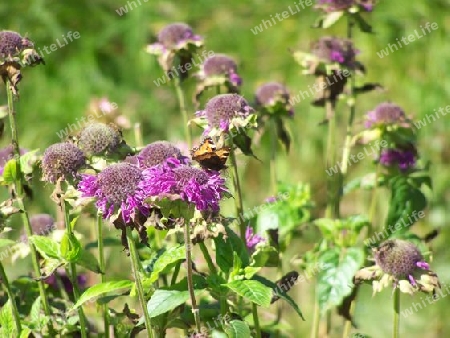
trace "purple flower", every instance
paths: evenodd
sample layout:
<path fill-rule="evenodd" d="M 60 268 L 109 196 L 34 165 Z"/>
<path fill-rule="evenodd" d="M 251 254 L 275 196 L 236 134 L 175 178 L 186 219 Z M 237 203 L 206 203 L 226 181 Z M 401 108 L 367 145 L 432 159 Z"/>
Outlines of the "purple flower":
<path fill-rule="evenodd" d="M 264 238 L 257 234 L 254 234 L 253 229 L 251 226 L 247 226 L 245 235 L 246 245 L 249 250 L 254 250 L 257 244 L 262 243 L 266 241 Z"/>
<path fill-rule="evenodd" d="M 408 278 L 412 286 L 413 285 L 417 285 L 413 275 L 418 268 L 424 270 L 429 270 L 429 264 L 423 261 L 423 257 L 419 249 L 413 244 L 407 241 L 398 239 L 388 240 L 382 243 L 374 252 L 374 257 L 377 265 L 381 268 L 383 272 L 392 276 L 396 279 Z"/>
<path fill-rule="evenodd" d="M 348 10 L 353 7 L 358 6 L 366 11 L 372 11 L 374 4 L 374 0 L 317 0 L 316 8 L 318 8 L 326 12 L 336 12 L 341 11 Z"/>
<path fill-rule="evenodd" d="M 174 164 L 164 163 L 166 164 L 156 166 L 143 171 L 144 180 L 140 184 L 140 188 L 145 191 L 146 195 L 160 198 L 169 197 L 173 199 L 180 198 L 186 202 L 194 204 L 198 210 L 203 211 L 208 210 L 219 211 L 219 203 L 224 194 L 228 192 L 225 186 L 225 180 L 221 178 L 219 173 L 214 171 L 207 171 L 179 163 L 176 167 Z"/>
<path fill-rule="evenodd" d="M 73 144 L 67 142 L 65 143 L 60 143 L 54 144 L 47 148 L 44 153 L 42 159 L 42 172 L 44 180 L 52 183 L 56 183 L 60 179 L 66 180 L 77 176 L 77 172 L 85 165 L 86 159 L 82 151 Z"/>
<path fill-rule="evenodd" d="M 58 269 L 50 276 L 44 280 L 44 282 L 54 289 L 57 290 L 59 289 L 59 284 L 57 280 L 58 276 L 65 290 L 68 294 L 73 294 L 73 285 L 70 279 L 67 275 L 64 269 Z M 77 276 L 77 283 L 80 288 L 83 289 L 86 287 L 87 279 L 88 278 L 84 275 L 82 274 Z"/>
<path fill-rule="evenodd" d="M 359 51 L 355 49 L 351 40 L 346 39 L 342 39 L 334 37 L 322 37 L 316 42 L 312 46 L 312 54 L 324 62 L 329 63 L 337 63 L 348 68 L 353 69 L 357 68 L 358 64 L 355 59 Z"/>
<path fill-rule="evenodd" d="M 210 57 L 205 60 L 198 75 L 202 80 L 210 79 L 214 78 L 225 77 L 233 86 L 237 87 L 242 84 L 242 80 L 237 71 L 237 65 L 235 61 L 231 58 L 226 55 L 221 54 L 217 54 Z"/>
<path fill-rule="evenodd" d="M 380 104 L 371 111 L 367 112 L 365 124 L 366 128 L 371 128 L 381 126 L 398 125 L 406 127 L 410 126 L 407 119 L 406 115 L 403 109 L 392 103 L 386 102 Z"/>
<path fill-rule="evenodd" d="M 289 116 L 293 116 L 294 112 L 291 106 L 289 101 L 290 97 L 289 93 L 286 87 L 280 83 L 276 82 L 269 82 L 262 85 L 256 90 L 255 97 L 255 106 L 263 108 L 269 108 L 278 104 L 282 105 L 284 109 L 283 109 Z"/>
<path fill-rule="evenodd" d="M 248 127 L 252 122 L 252 116 L 253 109 L 243 97 L 237 94 L 221 94 L 223 95 L 218 95 L 209 100 L 204 109 L 195 113 L 198 118 L 206 120 L 207 124 L 207 127 L 204 132 L 205 135 L 213 130 L 217 130 L 220 132 L 228 132 L 234 128 L 238 129 Z"/>
<path fill-rule="evenodd" d="M 0 175 L 3 175 L 4 167 L 6 163 L 10 160 L 14 158 L 14 153 L 13 146 L 11 145 L 9 145 L 1 149 L 0 150 Z M 26 150 L 21 148 L 20 151 L 20 155 L 22 155 L 26 153 L 28 151 Z"/>
<path fill-rule="evenodd" d="M 143 215 L 147 216 L 149 212 L 149 207 L 144 201 L 145 195 L 139 185 L 144 177 L 141 170 L 136 166 L 129 163 L 117 163 L 109 166 L 102 171 L 97 176 L 89 175 L 82 175 L 82 179 L 78 186 L 78 190 L 82 192 L 82 197 L 94 197 L 97 199 L 96 206 L 103 214 L 103 218 L 110 218 L 119 208 L 124 222 L 127 223 L 136 217 L 136 210 L 140 211 Z"/>
<path fill-rule="evenodd" d="M 385 149 L 381 152 L 380 156 L 379 161 L 382 165 L 389 167 L 397 164 L 400 170 L 405 171 L 415 166 L 416 162 L 416 158 L 417 152 L 413 146 L 411 146 L 410 149 Z"/>
<path fill-rule="evenodd" d="M 131 163 L 136 164 L 142 169 L 146 169 L 154 166 L 159 164 L 163 164 L 167 160 L 173 158 L 181 162 L 181 163 L 188 164 L 189 158 L 182 155 L 181 150 L 173 144 L 169 142 L 165 141 L 157 141 L 148 145 L 141 150 L 138 155 L 126 157 L 128 158 L 124 161 Z"/>

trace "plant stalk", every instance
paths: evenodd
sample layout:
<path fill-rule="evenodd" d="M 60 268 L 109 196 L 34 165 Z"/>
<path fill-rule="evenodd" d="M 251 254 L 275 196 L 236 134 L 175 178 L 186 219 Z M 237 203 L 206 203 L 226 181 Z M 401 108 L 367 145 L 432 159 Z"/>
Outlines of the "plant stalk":
<path fill-rule="evenodd" d="M 8 113 L 11 131 L 11 139 L 14 155 L 16 162 L 16 172 L 18 176 L 15 181 L 15 200 L 21 212 L 21 216 L 27 237 L 31 237 L 33 233 L 26 208 L 23 199 L 24 194 L 20 159 L 20 148 L 17 130 L 16 113 L 14 109 L 13 94 L 11 87 L 12 83 L 7 79 L 5 83 L 6 87 L 8 106 Z M 45 286 L 44 281 L 40 279 L 41 275 L 38 257 L 36 249 L 33 243 L 29 241 L 30 250 L 33 267 L 36 278 L 39 279 L 38 283 L 39 291 L 45 315 L 50 318 L 52 314 L 47 295 L 45 291 Z M 48 322 L 48 329 L 50 334 L 54 333 L 53 325 L 51 319 Z"/>
<path fill-rule="evenodd" d="M 98 245 L 99 265 L 101 272 L 101 283 L 104 283 L 106 281 L 105 274 L 105 260 L 104 256 L 103 235 L 103 227 L 102 214 L 98 212 L 97 217 L 97 229 Z M 102 306 L 103 308 L 103 318 L 104 322 L 105 338 L 110 338 L 109 321 L 109 315 L 108 304 L 106 304 Z"/>
<path fill-rule="evenodd" d="M 11 303 L 12 308 L 12 312 L 17 332 L 17 335 L 20 336 L 21 330 L 21 325 L 20 316 L 14 296 L 5 271 L 3 265 L 0 261 L 0 276 L 1 282 L 4 286 L 6 290 L 9 299 Z"/>
<path fill-rule="evenodd" d="M 256 333 L 256 338 L 261 338 L 261 332 L 259 320 L 258 313 L 257 305 L 254 303 L 252 303 L 252 312 L 254 324 L 254 326 Z"/>
<path fill-rule="evenodd" d="M 130 227 L 126 227 L 126 232 L 130 254 L 130 258 L 133 272 L 135 280 L 136 288 L 138 293 L 138 297 L 141 305 L 144 317 L 146 330 L 147 330 L 147 336 L 151 338 L 153 337 L 153 335 L 150 317 L 147 309 L 147 305 L 145 300 L 143 287 L 139 273 L 139 268 L 140 264 L 138 254 L 132 234 Z"/>
<path fill-rule="evenodd" d="M 186 268 L 187 274 L 188 290 L 189 290 L 192 307 L 192 311 L 194 316 L 196 327 L 197 332 L 199 333 L 201 332 L 200 319 L 199 310 L 197 306 L 193 282 L 192 262 L 191 253 L 192 247 L 190 237 L 190 223 L 188 220 L 184 225 L 184 235 L 186 250 Z"/>
<path fill-rule="evenodd" d="M 234 149 L 233 144 L 231 144 L 230 157 L 231 164 L 233 168 L 233 183 L 235 195 L 235 199 L 236 217 L 239 218 L 243 213 L 242 193 L 241 190 L 239 178 L 235 153 Z M 243 222 L 239 222 L 239 227 L 240 235 L 241 239 L 245 242 L 245 234 L 246 226 Z"/>
<path fill-rule="evenodd" d="M 185 135 L 187 143 L 188 143 L 188 147 L 191 148 L 192 146 L 191 132 L 188 124 L 189 120 L 188 121 L 188 116 L 186 108 L 185 98 L 183 90 L 181 86 L 181 81 L 179 77 L 178 77 L 174 79 L 174 84 L 177 96 L 179 103 L 180 111 L 182 115 L 183 119 Z"/>
<path fill-rule="evenodd" d="M 392 337 L 395 338 L 399 338 L 400 336 L 399 332 L 400 322 L 400 290 L 398 286 L 395 288 L 393 301 L 394 311 L 393 334 Z"/>

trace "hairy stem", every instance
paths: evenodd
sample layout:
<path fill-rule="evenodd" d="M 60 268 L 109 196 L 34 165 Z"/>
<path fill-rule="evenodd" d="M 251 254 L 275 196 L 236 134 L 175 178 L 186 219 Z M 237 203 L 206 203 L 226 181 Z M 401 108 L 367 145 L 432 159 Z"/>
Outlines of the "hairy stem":
<path fill-rule="evenodd" d="M 10 285 L 2 263 L 0 261 L 0 276 L 1 282 L 6 290 L 9 299 L 11 303 L 12 308 L 12 312 L 17 332 L 17 336 L 20 336 L 21 330 L 21 324 L 20 317 L 15 299 Z"/>
<path fill-rule="evenodd" d="M 11 131 L 11 138 L 15 161 L 16 159 L 16 172 L 17 176 L 15 182 L 15 200 L 21 212 L 22 223 L 24 224 L 25 231 L 28 238 L 32 236 L 33 234 L 28 214 L 23 198 L 24 198 L 23 183 L 20 160 L 20 148 L 17 130 L 16 115 L 14 108 L 12 85 L 8 79 L 5 84 L 6 86 L 8 106 L 8 112 Z M 47 317 L 51 318 L 51 311 L 43 280 L 40 280 L 41 275 L 37 253 L 36 249 L 33 243 L 29 240 L 30 251 L 34 272 L 38 281 L 39 292 L 41 299 L 44 312 Z M 48 327 L 50 334 L 54 333 L 53 325 L 51 320 L 48 320 Z"/>

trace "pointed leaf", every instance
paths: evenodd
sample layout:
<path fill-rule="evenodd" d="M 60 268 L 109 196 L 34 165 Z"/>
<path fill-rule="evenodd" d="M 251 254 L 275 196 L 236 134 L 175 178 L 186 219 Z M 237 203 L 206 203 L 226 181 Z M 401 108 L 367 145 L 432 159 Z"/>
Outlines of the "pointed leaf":
<path fill-rule="evenodd" d="M 256 280 L 236 280 L 225 285 L 239 295 L 251 301 L 256 304 L 265 307 L 269 307 L 272 295 L 272 289 L 264 285 Z"/>
<path fill-rule="evenodd" d="M 77 264 L 87 269 L 96 273 L 104 273 L 104 271 L 101 271 L 99 264 L 96 257 L 90 252 L 84 249 L 83 249 L 77 261 Z"/>
<path fill-rule="evenodd" d="M 161 255 L 156 261 L 153 266 L 151 274 L 147 282 L 154 283 L 159 278 L 159 274 L 163 271 L 168 267 L 181 260 L 185 259 L 186 255 L 185 246 L 178 246 L 170 248 Z"/>
<path fill-rule="evenodd" d="M 70 262 L 76 262 L 80 256 L 81 255 L 81 251 L 82 249 L 81 244 L 74 234 L 71 232 L 66 231 L 63 236 L 62 240 L 61 241 L 60 248 L 61 256 L 66 260 Z"/>
<path fill-rule="evenodd" d="M 16 242 L 12 240 L 4 238 L 0 238 L 0 248 L 1 248 L 15 244 Z"/>
<path fill-rule="evenodd" d="M 232 320 L 224 326 L 224 330 L 228 337 L 229 338 L 251 338 L 251 332 L 249 327 L 247 323 L 243 321 L 237 320 Z"/>
<path fill-rule="evenodd" d="M 155 317 L 161 314 L 168 312 L 185 303 L 189 300 L 190 296 L 189 291 L 164 290 L 160 289 L 156 290 L 147 304 L 147 309 L 149 313 L 150 317 Z"/>
<path fill-rule="evenodd" d="M 318 275 L 317 286 L 317 295 L 320 308 L 322 313 L 335 306 L 340 305 L 344 298 L 351 293 L 353 285 L 353 278 L 355 274 L 364 262 L 364 252 L 363 248 L 351 247 L 345 249 L 345 253 L 341 260 L 340 258 L 342 249 L 335 248 L 327 251 L 322 254 L 319 259 L 323 268 Z"/>
<path fill-rule="evenodd" d="M 60 255 L 59 244 L 55 241 L 49 237 L 33 235 L 29 239 L 35 246 L 39 253 L 45 257 L 57 259 L 60 259 Z"/>
<path fill-rule="evenodd" d="M 112 295 L 122 294 L 130 290 L 133 282 L 126 280 L 122 280 L 118 281 L 110 281 L 92 286 L 83 293 L 78 300 L 71 310 L 74 310 L 83 304 L 89 301 L 93 301 L 100 297 L 109 295 L 114 294 Z"/>
<path fill-rule="evenodd" d="M 5 164 L 3 172 L 3 184 L 7 185 L 9 184 L 13 184 L 16 182 L 17 178 L 17 172 L 16 161 L 15 159 L 11 159 Z"/>

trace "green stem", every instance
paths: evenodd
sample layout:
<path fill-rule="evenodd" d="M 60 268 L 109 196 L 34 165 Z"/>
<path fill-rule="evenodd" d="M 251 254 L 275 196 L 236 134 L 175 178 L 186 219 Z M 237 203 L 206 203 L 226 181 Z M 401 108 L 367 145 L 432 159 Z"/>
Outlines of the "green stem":
<path fill-rule="evenodd" d="M 175 266 L 175 268 L 171 278 L 171 282 L 170 285 L 174 285 L 175 284 L 180 270 L 181 264 L 181 262 L 178 262 Z"/>
<path fill-rule="evenodd" d="M 277 120 L 273 119 L 270 124 L 271 124 L 271 147 L 270 168 L 270 174 L 271 190 L 274 197 L 277 192 L 277 175 L 276 164 L 277 144 L 277 140 L 276 121 Z"/>
<path fill-rule="evenodd" d="M 101 272 L 101 283 L 104 283 L 106 281 L 105 274 L 105 260 L 104 256 L 103 235 L 103 227 L 102 214 L 98 212 L 97 217 L 97 229 L 98 245 L 99 265 Z M 109 321 L 109 313 L 108 306 L 106 303 L 103 307 L 104 331 L 105 329 L 105 338 L 110 338 Z"/>
<path fill-rule="evenodd" d="M 27 211 L 23 199 L 24 195 L 23 191 L 21 166 L 20 163 L 20 149 L 17 130 L 16 115 L 14 108 L 12 86 L 11 82 L 7 79 L 6 84 L 8 107 L 8 112 L 11 131 L 11 139 L 13 147 L 13 150 L 16 162 L 16 172 L 18 176 L 15 181 L 15 189 L 16 197 L 15 199 L 19 209 L 22 211 L 21 214 L 22 222 L 24 226 L 27 237 L 30 238 L 33 234 Z M 39 279 L 38 283 L 39 291 L 45 315 L 49 318 L 51 318 L 51 310 L 45 289 L 45 285 L 43 280 L 40 280 L 41 274 L 36 248 L 33 243 L 29 241 L 33 269 L 37 279 Z M 48 324 L 49 333 L 53 335 L 54 331 L 53 325 L 51 320 L 49 319 Z"/>
<path fill-rule="evenodd" d="M 234 149 L 233 144 L 231 144 L 230 157 L 231 164 L 233 168 L 233 183 L 235 195 L 235 200 L 236 216 L 239 220 L 239 218 L 243 213 L 242 195 L 240 185 L 238 172 L 236 158 Z M 243 222 L 239 222 L 239 229 L 241 238 L 245 243 L 245 234 L 246 224 Z"/>
<path fill-rule="evenodd" d="M 328 121 L 328 132 L 326 154 L 326 167 L 330 168 L 336 165 L 336 153 L 335 149 L 336 141 L 336 116 L 334 108 L 334 104 L 328 100 L 326 102 L 326 106 Z M 327 180 L 327 199 L 326 218 L 339 218 L 340 188 L 337 183 L 341 182 L 341 178 L 340 180 L 341 173 L 339 172 L 334 175 L 328 175 Z M 336 174 L 339 177 L 335 177 Z"/>
<path fill-rule="evenodd" d="M 193 282 L 192 262 L 191 253 L 192 247 L 190 237 L 190 222 L 186 221 L 184 225 L 184 237 L 186 249 L 186 268 L 187 274 L 188 290 L 189 290 L 192 307 L 192 311 L 194 316 L 196 327 L 197 332 L 199 333 L 201 332 L 200 319 L 199 310 L 197 306 L 194 289 Z"/>
<path fill-rule="evenodd" d="M 317 300 L 315 301 L 314 310 L 313 321 L 311 329 L 310 338 L 317 338 L 319 333 L 320 317 L 320 309 L 318 301 Z"/>
<path fill-rule="evenodd" d="M 153 335 L 150 317 L 147 308 L 146 302 L 145 300 L 143 287 L 139 273 L 139 266 L 140 266 L 138 254 L 132 234 L 130 227 L 127 227 L 126 232 L 130 254 L 130 258 L 133 272 L 135 280 L 136 288 L 138 293 L 138 297 L 141 305 L 144 317 L 147 332 L 147 336 L 151 338 L 153 337 Z"/>
<path fill-rule="evenodd" d="M 180 111 L 182 115 L 183 119 L 185 134 L 189 149 L 192 146 L 191 133 L 188 123 L 188 118 L 185 101 L 184 93 L 181 86 L 181 82 L 180 78 L 175 78 L 174 80 L 174 84 L 179 103 Z"/>
<path fill-rule="evenodd" d="M 135 141 L 136 147 L 141 147 L 143 146 L 143 142 L 142 129 L 141 123 L 135 123 L 134 126 L 134 131 Z"/>
<path fill-rule="evenodd" d="M 213 274 L 217 274 L 217 270 L 214 264 L 206 246 L 204 243 L 205 242 L 200 242 L 198 243 L 201 250 L 207 263 L 209 269 L 212 275 Z"/>
<path fill-rule="evenodd" d="M 77 276 L 76 265 L 75 263 L 71 262 L 68 267 L 67 272 L 72 284 L 75 303 L 77 302 L 81 294 L 79 289 Z M 74 236 L 72 227 L 70 223 L 69 211 L 66 204 L 65 200 L 61 198 L 61 203 L 63 210 L 65 222 L 66 229 L 66 233 L 69 235 Z M 81 335 L 83 338 L 87 338 L 87 321 L 83 310 L 81 306 L 77 308 L 78 315 L 79 315 Z"/>
<path fill-rule="evenodd" d="M 393 334 L 392 338 L 398 338 L 400 337 L 399 333 L 400 315 L 400 290 L 398 286 L 395 288 L 393 301 L 394 311 Z"/>
<path fill-rule="evenodd" d="M 21 330 L 21 326 L 20 317 L 15 299 L 10 285 L 2 263 L 0 261 L 0 277 L 1 281 L 5 288 L 12 307 L 12 311 L 16 328 L 17 332 L 17 336 L 20 336 Z"/>
<path fill-rule="evenodd" d="M 252 314 L 253 316 L 254 326 L 256 333 L 256 338 L 261 338 L 261 331 L 259 322 L 257 305 L 254 303 L 252 303 Z"/>

